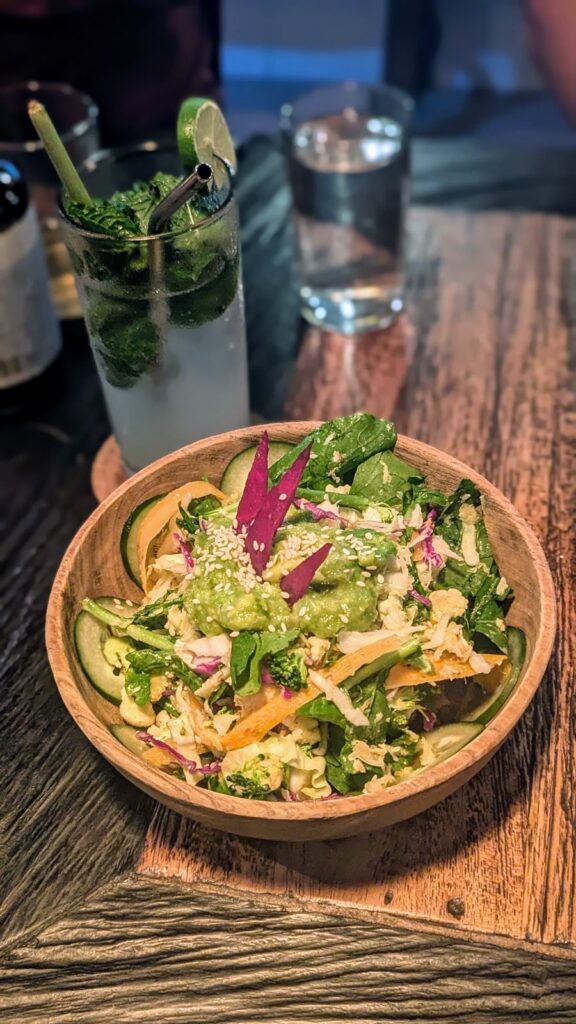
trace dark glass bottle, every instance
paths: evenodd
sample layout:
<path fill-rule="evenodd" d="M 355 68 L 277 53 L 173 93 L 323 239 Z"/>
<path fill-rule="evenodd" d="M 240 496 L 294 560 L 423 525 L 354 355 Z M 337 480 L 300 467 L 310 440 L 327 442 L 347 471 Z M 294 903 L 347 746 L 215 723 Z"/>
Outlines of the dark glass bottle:
<path fill-rule="evenodd" d="M 23 409 L 34 403 L 50 385 L 51 369 L 61 349 L 61 333 L 50 295 L 48 277 L 36 212 L 29 200 L 27 184 L 12 162 L 0 159 L 0 413 L 9 413 Z"/>

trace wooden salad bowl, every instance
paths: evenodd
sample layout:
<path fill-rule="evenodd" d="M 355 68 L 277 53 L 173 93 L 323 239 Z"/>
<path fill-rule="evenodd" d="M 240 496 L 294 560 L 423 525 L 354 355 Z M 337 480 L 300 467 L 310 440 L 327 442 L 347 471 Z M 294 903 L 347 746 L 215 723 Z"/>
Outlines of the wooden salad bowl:
<path fill-rule="evenodd" d="M 89 741 L 132 783 L 169 808 L 216 829 L 253 837 L 284 841 L 320 840 L 348 836 L 387 826 L 425 811 L 467 782 L 495 754 L 529 704 L 547 668 L 555 636 L 555 603 L 552 579 L 541 545 L 529 526 L 499 490 L 461 462 L 432 447 L 405 437 L 399 437 L 396 452 L 425 473 L 432 486 L 450 492 L 464 476 L 470 478 L 482 492 L 487 528 L 500 569 L 514 589 L 515 597 L 507 621 L 525 631 L 528 653 L 519 681 L 504 706 L 473 741 L 447 760 L 383 792 L 324 801 L 286 803 L 254 801 L 228 796 L 191 786 L 147 764 L 123 747 L 110 732 L 108 727 L 121 721 L 118 709 L 99 695 L 84 676 L 75 651 L 72 629 L 83 598 L 109 595 L 139 600 L 142 594 L 126 574 L 119 550 L 120 532 L 130 512 L 142 501 L 205 474 L 216 485 L 231 457 L 260 438 L 261 426 L 232 431 L 197 442 L 155 462 L 122 485 L 95 510 L 74 537 L 57 572 L 48 605 L 46 634 L 48 655 L 56 683 L 66 707 Z M 296 442 L 318 424 L 307 422 L 271 424 L 267 428 L 272 440 Z"/>

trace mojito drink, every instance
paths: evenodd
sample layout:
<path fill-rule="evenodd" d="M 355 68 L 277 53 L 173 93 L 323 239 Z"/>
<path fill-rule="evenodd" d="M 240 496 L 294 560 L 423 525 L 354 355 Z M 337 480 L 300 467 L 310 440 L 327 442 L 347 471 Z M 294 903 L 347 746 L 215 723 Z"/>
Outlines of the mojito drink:
<path fill-rule="evenodd" d="M 80 293 L 85 318 L 112 425 L 129 473 L 173 450 L 200 438 L 249 423 L 248 387 L 237 212 L 228 171 L 222 160 L 210 186 L 194 195 L 156 236 L 147 233 L 151 214 L 183 176 L 175 150 L 148 146 L 105 154 L 91 162 L 83 178 L 93 198 L 90 206 L 68 201 L 63 206 L 64 231 Z"/>

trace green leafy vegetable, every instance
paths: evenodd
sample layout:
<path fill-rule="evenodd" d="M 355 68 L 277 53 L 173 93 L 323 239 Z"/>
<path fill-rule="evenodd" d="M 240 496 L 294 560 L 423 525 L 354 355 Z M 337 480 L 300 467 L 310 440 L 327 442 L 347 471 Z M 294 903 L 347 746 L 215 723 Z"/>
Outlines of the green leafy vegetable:
<path fill-rule="evenodd" d="M 369 498 L 373 503 L 387 505 L 402 510 L 406 495 L 412 492 L 414 486 L 419 484 L 423 479 L 422 473 L 399 458 L 391 451 L 384 451 L 373 456 L 361 464 L 356 470 L 351 487 L 351 494 L 359 494 Z"/>
<path fill-rule="evenodd" d="M 132 210 L 123 202 L 104 199 L 94 198 L 90 204 L 67 202 L 66 212 L 71 221 L 82 229 L 98 234 L 105 234 L 115 238 L 131 238 L 139 234 L 139 227 L 138 222 Z"/>
<path fill-rule="evenodd" d="M 127 653 L 127 659 L 135 673 L 147 673 L 148 676 L 170 672 L 180 679 L 194 692 L 202 683 L 203 679 L 190 669 L 180 657 L 175 654 L 162 651 L 141 649 Z"/>
<path fill-rule="evenodd" d="M 240 632 L 238 636 L 233 639 L 230 666 L 232 682 L 235 692 L 242 697 L 258 692 L 261 684 L 260 673 L 261 664 L 264 658 L 277 653 L 288 647 L 298 637 L 298 630 L 283 632 L 273 632 L 251 633 L 247 631 Z"/>
<path fill-rule="evenodd" d="M 341 484 L 359 464 L 378 452 L 393 448 L 397 438 L 396 429 L 390 421 L 379 419 L 367 413 L 357 413 L 331 420 L 310 433 L 297 445 L 270 468 L 270 481 L 275 484 L 307 445 L 312 443 L 311 456 L 300 482 L 302 488 L 322 489 L 328 484 Z"/>
<path fill-rule="evenodd" d="M 181 608 L 183 604 L 183 598 L 179 596 L 177 597 L 164 597 L 139 608 L 132 620 L 134 624 L 145 626 L 151 629 L 164 628 L 169 610 L 174 607 Z"/>
<path fill-rule="evenodd" d="M 147 672 L 137 671 L 132 667 L 126 671 L 125 678 L 125 688 L 127 695 L 133 699 L 139 705 L 143 705 L 150 700 L 150 676 Z"/>
<path fill-rule="evenodd" d="M 221 503 L 215 495 L 208 495 L 198 498 L 192 499 L 186 508 L 179 504 L 180 517 L 175 521 L 178 527 L 190 535 L 194 534 L 198 530 L 200 519 L 216 509 L 221 507 Z"/>

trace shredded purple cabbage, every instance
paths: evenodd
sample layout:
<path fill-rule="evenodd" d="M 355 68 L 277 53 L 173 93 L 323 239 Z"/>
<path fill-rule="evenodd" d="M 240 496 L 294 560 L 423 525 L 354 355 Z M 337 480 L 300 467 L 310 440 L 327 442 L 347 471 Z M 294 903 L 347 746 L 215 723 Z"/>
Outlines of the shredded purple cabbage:
<path fill-rule="evenodd" d="M 183 538 L 178 532 L 174 532 L 173 537 L 179 547 L 181 553 L 187 566 L 190 570 L 194 568 L 194 562 L 187 544 Z"/>
<path fill-rule="evenodd" d="M 268 668 L 262 663 L 260 670 L 260 674 L 261 682 L 265 685 L 275 685 L 275 681 Z"/>
<path fill-rule="evenodd" d="M 311 443 L 301 452 L 276 485 L 269 490 L 257 513 L 248 526 L 245 541 L 245 546 L 256 574 L 261 575 L 266 567 L 277 530 L 282 524 L 295 496 L 296 491 L 310 455 Z"/>
<path fill-rule="evenodd" d="M 328 542 L 305 559 L 289 573 L 282 577 L 280 587 L 282 594 L 287 595 L 285 599 L 290 607 L 302 597 L 306 591 L 318 569 L 328 556 L 333 545 Z"/>
<path fill-rule="evenodd" d="M 170 697 L 175 695 L 176 693 L 176 689 L 172 688 L 167 688 L 162 691 L 162 696 L 165 697 Z"/>
<path fill-rule="evenodd" d="M 254 519 L 266 499 L 268 488 L 268 474 L 269 440 L 268 433 L 265 431 L 260 438 L 253 461 L 248 474 L 235 518 L 237 531 L 246 526 Z"/>
<path fill-rule="evenodd" d="M 431 607 L 431 602 L 429 598 L 424 595 L 420 593 L 415 589 L 411 589 L 407 592 L 413 599 L 419 602 L 427 607 Z"/>
<path fill-rule="evenodd" d="M 417 531 L 422 547 L 423 561 L 430 566 L 436 568 L 442 568 L 444 564 L 444 560 L 440 554 L 435 550 L 433 542 L 433 531 L 438 512 L 436 508 L 431 508 L 426 519 L 421 528 Z"/>
<path fill-rule="evenodd" d="M 421 712 L 423 720 L 423 728 L 424 732 L 429 732 L 433 730 L 436 724 L 438 715 L 435 712 L 430 710 L 422 709 Z"/>
<path fill-rule="evenodd" d="M 192 773 L 200 773 L 204 775 L 210 775 L 217 774 L 220 770 L 220 762 L 215 761 L 207 765 L 198 764 L 194 761 L 186 757 L 170 745 L 159 739 L 144 731 L 140 731 L 136 733 L 136 738 L 150 746 L 154 746 L 169 753 L 176 761 Z"/>
<path fill-rule="evenodd" d="M 293 693 L 289 688 L 285 687 L 281 687 L 281 691 L 282 695 L 283 698 L 288 700 L 292 699 Z"/>
<path fill-rule="evenodd" d="M 305 511 L 312 515 L 314 521 L 316 522 L 325 519 L 333 520 L 339 522 L 347 522 L 342 517 L 313 503 L 301 498 L 295 498 L 293 503 L 295 507 L 302 511 Z"/>
<path fill-rule="evenodd" d="M 193 659 L 191 666 L 194 672 L 203 678 L 207 678 L 214 674 L 222 666 L 222 660 L 218 657 L 202 657 L 198 657 Z"/>

